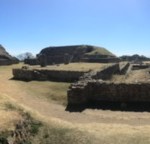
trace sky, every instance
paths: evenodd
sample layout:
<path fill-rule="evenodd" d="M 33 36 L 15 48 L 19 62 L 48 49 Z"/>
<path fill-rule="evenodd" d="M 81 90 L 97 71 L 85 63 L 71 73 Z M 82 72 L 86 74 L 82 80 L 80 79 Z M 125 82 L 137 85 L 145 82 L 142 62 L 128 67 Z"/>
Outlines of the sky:
<path fill-rule="evenodd" d="M 17 55 L 21 53 L 30 52 L 34 54 L 38 54 L 43 48 L 50 46 L 75 45 L 82 44 L 86 44 L 104 47 L 110 51 L 118 56 L 122 55 L 126 55 L 138 54 L 148 56 L 150 57 L 150 0 L 0 0 L 0 44 L 2 44 L 11 55 Z"/>

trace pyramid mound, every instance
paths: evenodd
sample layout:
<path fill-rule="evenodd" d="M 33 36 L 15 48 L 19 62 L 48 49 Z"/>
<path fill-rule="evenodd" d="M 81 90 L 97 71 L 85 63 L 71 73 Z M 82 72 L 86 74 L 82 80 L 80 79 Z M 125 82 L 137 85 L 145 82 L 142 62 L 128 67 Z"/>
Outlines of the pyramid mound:
<path fill-rule="evenodd" d="M 0 65 L 7 65 L 14 64 L 19 62 L 16 58 L 11 56 L 5 49 L 1 44 L 0 47 Z"/>
<path fill-rule="evenodd" d="M 93 46 L 89 45 L 76 45 L 72 46 L 65 46 L 49 47 L 42 49 L 38 56 L 39 58 L 42 55 L 46 56 L 47 64 L 60 63 L 64 63 L 64 61 L 75 62 L 109 62 L 117 60 L 117 57 L 109 51 L 106 49 L 102 47 Z"/>

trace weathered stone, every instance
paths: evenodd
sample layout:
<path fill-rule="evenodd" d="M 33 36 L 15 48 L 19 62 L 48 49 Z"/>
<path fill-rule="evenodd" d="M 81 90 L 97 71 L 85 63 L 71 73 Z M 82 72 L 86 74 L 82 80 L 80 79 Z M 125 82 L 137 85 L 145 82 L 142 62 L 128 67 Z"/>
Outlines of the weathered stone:
<path fill-rule="evenodd" d="M 56 70 L 40 69 L 13 69 L 13 73 L 14 79 L 23 80 L 31 81 L 32 80 L 49 80 L 53 81 L 68 82 L 73 82 L 79 79 L 79 77 L 80 77 L 86 72 L 78 71 L 70 71 Z"/>
<path fill-rule="evenodd" d="M 89 71 L 91 72 L 83 71 L 74 71 L 58 70 L 40 69 L 29 69 L 29 67 L 25 67 L 21 69 L 13 69 L 13 73 L 14 79 L 25 80 L 49 80 L 53 81 L 68 82 L 72 82 L 76 81 L 80 79 L 79 83 L 87 83 L 85 82 L 94 79 L 109 79 L 114 73 L 118 72 L 119 68 L 119 64 L 114 64 L 112 65 L 107 67 L 101 70 L 101 69 L 98 71 Z M 28 77 L 29 74 L 29 79 Z"/>
<path fill-rule="evenodd" d="M 132 70 L 133 70 L 146 69 L 150 67 L 150 64 L 135 64 L 132 66 Z"/>
<path fill-rule="evenodd" d="M 150 87 L 150 83 L 133 83 L 129 84 L 125 83 L 119 83 L 119 84 L 107 82 L 91 81 L 90 80 L 87 84 L 79 87 L 77 86 L 69 89 L 68 94 L 68 104 L 72 105 L 79 104 L 85 104 L 91 101 L 93 102 L 93 101 L 97 102 L 99 101 L 118 102 L 150 102 L 150 90 L 149 92 Z"/>
<path fill-rule="evenodd" d="M 124 63 L 124 64 L 120 66 L 120 74 L 124 75 L 125 74 L 126 74 L 129 68 L 130 64 L 131 63 L 128 62 Z"/>

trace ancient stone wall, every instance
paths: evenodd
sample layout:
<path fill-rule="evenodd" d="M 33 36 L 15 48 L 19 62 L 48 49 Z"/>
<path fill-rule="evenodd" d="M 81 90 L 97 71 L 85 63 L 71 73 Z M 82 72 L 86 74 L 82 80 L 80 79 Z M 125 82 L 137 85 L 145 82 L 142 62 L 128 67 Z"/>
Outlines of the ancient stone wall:
<path fill-rule="evenodd" d="M 15 64 L 19 63 L 19 61 L 14 59 L 15 60 L 2 59 L 0 59 L 0 65 L 8 65 Z"/>
<path fill-rule="evenodd" d="M 105 68 L 101 70 L 101 69 L 98 71 L 92 71 L 88 72 L 80 71 L 75 71 L 57 70 L 39 69 L 30 69 L 26 68 L 18 69 L 13 69 L 13 73 L 14 79 L 23 80 L 31 81 L 32 80 L 48 80 L 52 81 L 67 82 L 74 82 L 80 79 L 81 81 L 87 79 L 108 79 L 115 73 L 119 71 L 119 64 L 113 64 L 109 66 L 108 66 Z"/>
<path fill-rule="evenodd" d="M 150 83 L 133 83 L 129 84 L 125 83 L 118 83 L 120 84 L 106 82 L 102 81 L 97 81 L 93 80 L 85 83 L 78 83 L 71 85 L 70 89 L 68 92 L 68 103 L 69 105 L 84 104 L 92 102 L 104 101 L 113 102 L 150 102 L 150 90 L 149 92 L 150 87 Z"/>
<path fill-rule="evenodd" d="M 68 82 L 72 82 L 77 80 L 86 72 L 74 71 L 66 71 L 60 70 L 62 71 L 56 70 L 44 70 L 40 69 L 42 70 L 32 69 L 34 70 L 26 69 L 13 69 L 13 71 L 14 79 L 23 80 L 31 81 L 32 80 L 48 80 L 55 81 Z"/>
<path fill-rule="evenodd" d="M 39 65 L 40 64 L 38 60 L 36 58 L 34 59 L 28 59 L 28 58 L 24 60 L 25 65 L 26 64 L 33 65 Z"/>
<path fill-rule="evenodd" d="M 120 74 L 122 74 L 122 75 L 127 73 L 128 69 L 129 69 L 130 63 L 126 62 L 128 63 L 123 64 L 120 68 Z"/>
<path fill-rule="evenodd" d="M 132 70 L 136 70 L 149 68 L 150 66 L 150 65 L 144 64 L 135 64 L 132 66 Z"/>
<path fill-rule="evenodd" d="M 110 58 L 105 58 L 101 57 L 103 58 L 82 58 L 81 61 L 84 62 L 97 63 L 115 63 L 120 61 L 119 58 L 114 57 Z M 95 55 L 95 57 L 96 57 L 96 56 Z"/>
<path fill-rule="evenodd" d="M 97 72 L 95 76 L 94 74 L 92 77 L 92 79 L 100 79 L 107 80 L 111 78 L 113 74 L 118 73 L 119 73 L 120 69 L 119 71 L 119 63 L 115 63 L 117 64 L 112 64 L 111 66 L 104 68 L 104 69 Z"/>
<path fill-rule="evenodd" d="M 18 80 L 22 80 L 29 81 L 33 79 L 33 75 L 32 70 L 20 69 L 14 69 L 12 70 L 14 78 L 13 76 L 13 78 Z"/>

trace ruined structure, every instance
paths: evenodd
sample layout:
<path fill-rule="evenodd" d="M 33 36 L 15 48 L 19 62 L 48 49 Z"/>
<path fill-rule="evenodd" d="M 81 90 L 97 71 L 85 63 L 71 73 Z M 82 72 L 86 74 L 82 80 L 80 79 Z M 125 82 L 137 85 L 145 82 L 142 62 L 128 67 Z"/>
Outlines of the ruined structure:
<path fill-rule="evenodd" d="M 128 63 L 125 63 L 127 64 L 123 64 L 119 69 L 119 72 L 115 71 L 111 73 L 108 72 L 112 70 L 110 68 L 105 70 L 104 74 L 106 77 L 103 76 L 103 74 L 96 74 L 95 76 L 89 74 L 89 78 L 85 77 L 77 82 L 76 83 L 72 83 L 68 91 L 68 106 L 86 105 L 90 104 L 107 102 L 118 103 L 121 105 L 125 103 L 146 103 L 150 102 L 150 90 L 149 92 L 150 87 L 150 83 L 149 78 L 150 80 L 150 73 L 149 75 L 150 70 L 148 67 L 144 67 L 145 69 L 143 70 L 143 65 L 140 70 L 136 70 L 132 71 L 132 65 Z M 115 73 L 116 77 L 114 79 L 113 76 Z M 114 70 L 114 66 L 113 68 L 112 72 Z M 103 73 L 103 71 L 99 72 Z M 140 68 L 140 64 L 139 67 L 137 68 Z M 106 76 L 109 75 L 109 77 Z"/>
<path fill-rule="evenodd" d="M 24 60 L 24 64 L 35 65 L 40 65 L 40 63 L 37 58 L 27 58 Z"/>
<path fill-rule="evenodd" d="M 102 62 L 100 63 L 116 62 L 120 60 L 113 54 L 106 49 L 101 47 L 97 47 L 88 45 L 76 45 L 74 46 L 68 46 L 50 47 L 44 48 L 37 56 L 37 58 L 40 62 L 41 56 L 42 55 L 44 55 L 46 57 L 46 61 L 48 65 L 53 64 L 58 64 L 63 63 L 67 64 L 71 62 Z"/>
<path fill-rule="evenodd" d="M 136 70 L 143 69 L 150 68 L 150 65 L 148 64 L 133 64 L 132 69 L 132 70 Z"/>
<path fill-rule="evenodd" d="M 13 69 L 13 76 L 14 76 L 13 78 L 17 80 L 31 81 L 34 80 L 44 81 L 48 80 L 50 81 L 67 82 L 73 82 L 79 80 L 79 76 L 80 77 L 86 72 L 78 71 L 73 71 L 59 70 L 37 69 L 29 69 L 24 68 L 20 69 Z"/>
<path fill-rule="evenodd" d="M 17 58 L 13 57 L 10 55 L 9 54 L 1 44 L 0 46 L 0 65 L 9 65 L 18 63 L 19 61 Z"/>
<path fill-rule="evenodd" d="M 72 85 L 70 90 L 68 92 L 68 103 L 71 105 L 75 105 L 79 104 L 81 105 L 90 103 L 95 102 L 95 103 L 102 102 L 107 102 L 105 101 L 114 102 L 125 102 L 123 103 L 130 102 L 150 102 L 150 90 L 149 92 L 150 87 L 150 83 L 128 83 L 130 84 L 124 83 L 115 83 L 107 82 L 100 80 L 89 80 L 89 81 L 85 83 L 82 86 L 80 82 L 80 88 L 79 85 Z"/>
<path fill-rule="evenodd" d="M 43 68 L 39 67 L 31 67 L 23 66 L 22 68 L 14 69 L 13 68 L 13 73 L 14 79 L 21 80 L 29 81 L 34 80 L 43 80 L 41 81 L 47 80 L 51 81 L 68 82 L 74 82 L 79 80 L 80 79 L 95 79 L 99 77 L 101 77 L 104 79 L 108 79 L 112 76 L 111 75 L 117 72 L 118 74 L 119 69 L 119 65 L 118 63 L 116 64 L 109 64 L 105 65 L 105 63 L 102 68 L 98 68 L 93 70 L 88 69 L 84 70 L 80 70 L 76 69 L 72 70 L 62 69 L 55 69 L 51 68 L 51 66 Z"/>

